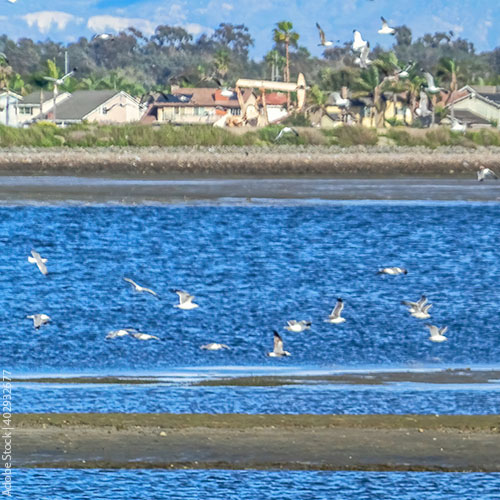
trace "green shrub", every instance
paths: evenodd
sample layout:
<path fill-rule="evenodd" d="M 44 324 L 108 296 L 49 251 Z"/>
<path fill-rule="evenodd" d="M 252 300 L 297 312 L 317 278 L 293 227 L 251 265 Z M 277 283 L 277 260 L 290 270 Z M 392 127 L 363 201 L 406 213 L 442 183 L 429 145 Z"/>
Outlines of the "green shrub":
<path fill-rule="evenodd" d="M 358 145 L 377 145 L 377 130 L 359 126 L 341 126 L 323 132 L 328 136 L 331 136 L 331 144 L 337 144 L 343 147 Z"/>

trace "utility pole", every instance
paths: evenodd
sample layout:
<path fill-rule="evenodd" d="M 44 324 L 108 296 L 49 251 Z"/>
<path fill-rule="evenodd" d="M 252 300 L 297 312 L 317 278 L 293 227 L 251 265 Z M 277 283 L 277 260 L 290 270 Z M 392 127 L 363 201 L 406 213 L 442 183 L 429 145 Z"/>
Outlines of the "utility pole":
<path fill-rule="evenodd" d="M 65 69 L 64 74 L 67 74 L 69 71 L 69 66 L 68 51 L 69 50 L 65 49 L 64 54 L 65 58 L 64 59 L 64 67 Z"/>

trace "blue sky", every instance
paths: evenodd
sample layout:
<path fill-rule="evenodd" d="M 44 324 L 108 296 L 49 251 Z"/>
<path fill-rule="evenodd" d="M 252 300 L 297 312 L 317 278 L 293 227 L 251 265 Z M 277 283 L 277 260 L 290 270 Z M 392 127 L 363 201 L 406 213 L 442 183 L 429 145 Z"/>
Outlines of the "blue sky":
<path fill-rule="evenodd" d="M 490 50 L 500 45 L 500 8 L 497 0 L 317 0 L 313 1 L 297 0 L 276 0 L 243 2 L 234 0 L 211 0 L 203 2 L 198 0 L 53 0 L 46 2 L 31 0 L 17 0 L 14 4 L 0 0 L 0 32 L 14 39 L 29 37 L 35 40 L 44 40 L 48 38 L 66 43 L 76 40 L 81 36 L 90 36 L 96 32 L 116 32 L 131 25 L 149 35 L 157 24 L 180 25 L 197 37 L 202 33 L 210 33 L 222 22 L 247 25 L 256 41 L 251 53 L 254 58 L 259 58 L 271 48 L 271 33 L 276 21 L 290 20 L 301 37 L 299 43 L 305 46 L 315 55 L 320 55 L 315 22 L 319 22 L 330 39 L 351 40 L 353 28 L 359 29 L 373 47 L 378 43 L 386 47 L 392 45 L 392 37 L 377 34 L 381 14 L 394 26 L 405 24 L 412 29 L 414 38 L 429 32 L 454 30 L 455 34 L 472 41 L 478 51 Z"/>

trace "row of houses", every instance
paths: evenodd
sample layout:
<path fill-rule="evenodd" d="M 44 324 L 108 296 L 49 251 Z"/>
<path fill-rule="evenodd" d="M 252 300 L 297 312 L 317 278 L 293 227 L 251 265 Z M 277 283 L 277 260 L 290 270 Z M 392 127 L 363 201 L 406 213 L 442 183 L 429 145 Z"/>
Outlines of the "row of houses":
<path fill-rule="evenodd" d="M 123 91 L 107 90 L 82 90 L 72 93 L 64 92 L 54 97 L 51 92 L 36 91 L 24 97 L 7 90 L 0 92 L 0 124 L 18 127 L 25 126 L 40 120 L 50 120 L 61 126 L 83 122 L 116 123 L 141 122 L 145 124 L 173 123 L 178 124 L 209 124 L 217 126 L 236 126 L 245 125 L 256 126 L 278 122 L 288 115 L 286 107 L 287 95 L 283 92 L 270 92 L 258 94 L 251 89 L 238 90 L 206 88 L 186 88 L 172 87 L 171 93 L 159 93 L 143 103 Z M 500 122 L 500 87 L 490 86 L 470 86 L 466 85 L 453 94 L 441 93 L 436 104 L 453 111 L 455 118 L 469 127 L 498 126 Z M 350 100 L 348 108 L 337 105 L 331 97 L 325 109 L 310 116 L 314 125 L 322 127 L 333 127 L 348 123 L 355 123 L 370 127 L 376 126 L 373 100 L 367 96 Z M 407 95 L 384 93 L 384 125 L 389 126 L 391 122 L 411 124 L 413 115 L 408 105 Z"/>

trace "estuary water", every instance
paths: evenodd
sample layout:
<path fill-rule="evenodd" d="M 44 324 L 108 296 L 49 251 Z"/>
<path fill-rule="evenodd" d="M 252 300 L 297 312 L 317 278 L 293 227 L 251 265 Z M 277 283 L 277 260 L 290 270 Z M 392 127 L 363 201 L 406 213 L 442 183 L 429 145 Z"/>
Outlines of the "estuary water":
<path fill-rule="evenodd" d="M 384 472 L 263 471 L 185 470 L 84 470 L 23 469 L 15 471 L 13 497 L 22 500 L 71 500 L 78 499 L 99 500 L 103 499 L 124 500 L 136 499 L 161 500 L 209 499 L 214 500 L 273 500 L 277 498 L 285 500 L 346 500 L 354 499 L 361 500 L 383 499 L 388 500 L 418 500 L 422 498 L 429 500 L 449 500 L 496 499 L 500 490 L 500 474 L 468 473 Z"/>

